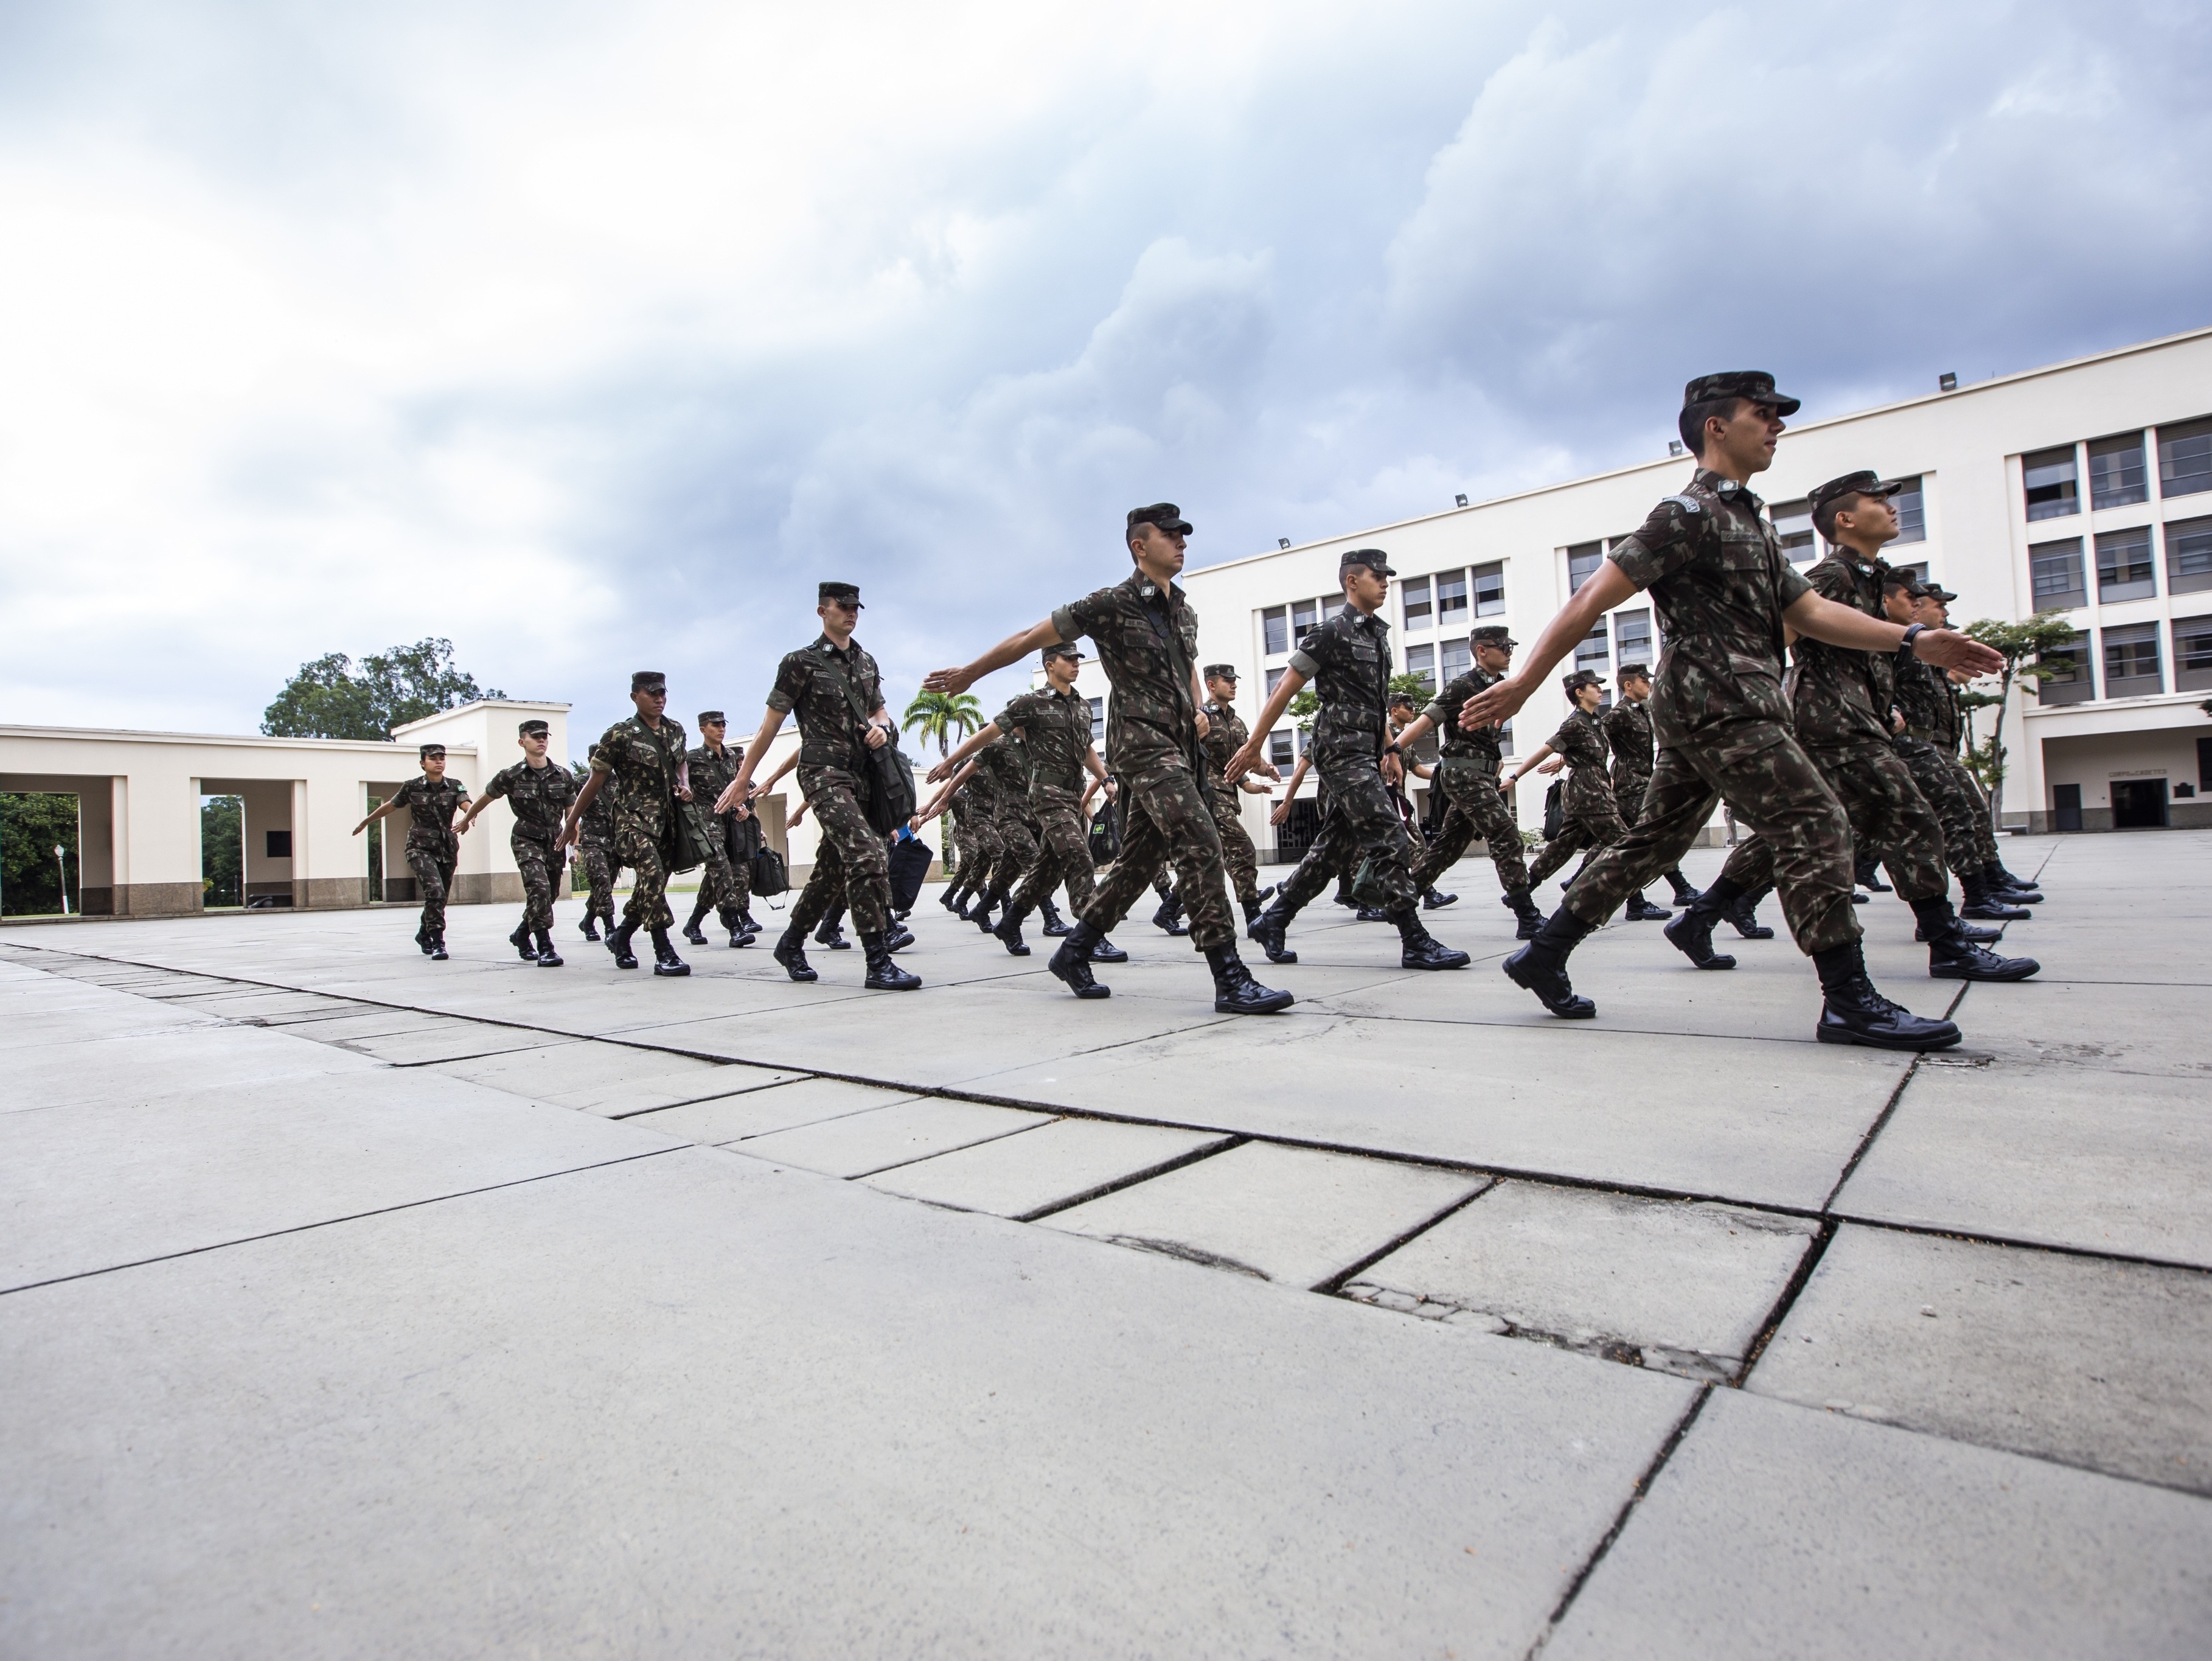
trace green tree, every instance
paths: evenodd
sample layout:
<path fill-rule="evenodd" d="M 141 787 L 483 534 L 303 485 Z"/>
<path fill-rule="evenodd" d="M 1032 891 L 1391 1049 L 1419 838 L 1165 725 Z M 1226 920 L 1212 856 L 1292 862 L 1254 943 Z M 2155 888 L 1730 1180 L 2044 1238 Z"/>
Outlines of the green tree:
<path fill-rule="evenodd" d="M 1966 625 L 1963 633 L 1998 652 L 2004 660 L 1995 693 L 1970 689 L 1961 695 L 1967 715 L 1967 764 L 1989 792 L 1992 828 L 2002 825 L 2002 794 L 2007 753 L 2002 736 L 2009 692 L 2017 680 L 2035 687 L 2061 672 L 2059 665 L 2042 663 L 2042 654 L 2069 647 L 2079 638 L 2076 630 L 2054 613 L 2039 612 L 2019 623 L 1983 618 Z M 1984 707 L 1996 710 L 1990 738 L 1978 745 L 1973 737 L 1971 720 L 1975 710 Z"/>
<path fill-rule="evenodd" d="M 9 916 L 58 915 L 63 910 L 64 873 L 53 853 L 58 845 L 64 849 L 70 911 L 80 910 L 79 830 L 80 804 L 76 794 L 0 793 L 0 910 Z"/>
<path fill-rule="evenodd" d="M 237 907 L 245 904 L 242 849 L 242 798 L 234 794 L 204 797 L 201 806 L 201 835 L 204 907 Z"/>
<path fill-rule="evenodd" d="M 1293 695 L 1285 709 L 1301 736 L 1309 735 L 1320 709 L 1320 703 L 1316 691 L 1310 685 Z"/>
<path fill-rule="evenodd" d="M 1392 675 L 1389 684 L 1389 691 L 1394 695 L 1402 693 L 1413 697 L 1418 708 L 1425 708 L 1434 695 L 1434 691 L 1427 677 L 1419 672 L 1405 672 Z"/>
<path fill-rule="evenodd" d="M 362 660 L 357 672 L 346 654 L 331 654 L 302 666 L 265 710 L 261 729 L 266 735 L 371 740 L 388 739 L 395 727 L 471 702 L 506 697 L 499 689 L 480 687 L 473 676 L 453 666 L 451 641 L 428 637 L 410 646 L 397 646 Z"/>
<path fill-rule="evenodd" d="M 978 700 L 969 694 L 945 694 L 925 691 L 918 693 L 903 713 L 902 731 L 920 730 L 922 739 L 937 742 L 941 759 L 947 757 L 954 743 L 986 725 Z"/>

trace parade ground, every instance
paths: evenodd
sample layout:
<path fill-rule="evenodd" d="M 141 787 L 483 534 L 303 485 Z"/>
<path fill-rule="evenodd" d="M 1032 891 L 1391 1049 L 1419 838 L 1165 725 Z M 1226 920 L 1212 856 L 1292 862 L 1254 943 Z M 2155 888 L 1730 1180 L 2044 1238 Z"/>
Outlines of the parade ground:
<path fill-rule="evenodd" d="M 688 980 L 620 971 L 560 905 L 560 970 L 515 960 L 510 906 L 455 907 L 447 964 L 422 958 L 404 909 L 87 922 L 0 930 L 0 1378 L 6 1379 L 0 1652 L 12 1658 L 465 1656 L 2203 1657 L 2212 1602 L 2212 832 L 2023 838 L 2005 856 L 2051 896 L 2002 945 L 2045 966 L 2020 986 L 1930 982 L 1908 909 L 1887 894 L 1860 909 L 1876 983 L 1922 1013 L 1953 1013 L 1966 1046 L 1925 1058 L 1814 1043 L 1817 983 L 1788 940 L 1735 941 L 1735 973 L 1697 973 L 1647 924 L 1613 924 L 1573 959 L 1597 1019 L 1560 1023 L 1498 972 L 1515 939 L 1486 862 L 1462 863 L 1433 932 L 1476 958 L 1462 973 L 1401 972 L 1395 934 L 1321 901 L 1294 928 L 1295 967 L 1248 962 L 1299 1001 L 1278 1018 L 1217 1017 L 1203 959 L 1133 917 L 1107 1001 L 1077 1003 L 1043 969 L 924 899 L 911 917 L 920 993 L 864 993 L 860 952 L 812 951 L 819 984 L 791 984 L 760 946 L 687 947 Z"/>

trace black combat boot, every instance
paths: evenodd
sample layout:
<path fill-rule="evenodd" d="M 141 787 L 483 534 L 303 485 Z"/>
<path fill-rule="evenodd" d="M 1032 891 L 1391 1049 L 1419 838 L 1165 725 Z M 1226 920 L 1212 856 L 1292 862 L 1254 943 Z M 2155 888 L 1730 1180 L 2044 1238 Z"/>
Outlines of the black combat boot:
<path fill-rule="evenodd" d="M 1010 904 L 998 925 L 992 932 L 1005 947 L 1009 955 L 1021 957 L 1030 955 L 1031 949 L 1023 940 L 1021 925 L 1024 912 Z"/>
<path fill-rule="evenodd" d="M 2039 889 L 2008 876 L 1999 867 L 1984 867 L 1981 873 L 1987 883 L 1990 894 L 2009 904 L 2028 905 L 2044 903 L 2045 897 Z"/>
<path fill-rule="evenodd" d="M 963 882 L 948 882 L 940 898 L 940 903 L 947 910 L 957 913 L 962 910 L 961 899 L 965 888 Z"/>
<path fill-rule="evenodd" d="M 431 952 L 430 935 L 427 925 L 419 927 L 413 939 L 422 953 L 427 956 Z"/>
<path fill-rule="evenodd" d="M 1171 891 L 1168 898 L 1164 900 L 1151 919 L 1153 925 L 1161 928 L 1171 937 L 1183 937 L 1188 935 L 1188 928 L 1182 921 L 1183 905 L 1180 891 Z"/>
<path fill-rule="evenodd" d="M 441 929 L 430 936 L 428 950 L 428 954 L 433 961 L 448 961 L 448 953 Z"/>
<path fill-rule="evenodd" d="M 1095 963 L 1121 963 L 1127 961 L 1127 953 L 1107 938 L 1098 935 L 1089 951 L 1089 960 Z"/>
<path fill-rule="evenodd" d="M 902 991 L 920 989 L 923 983 L 919 977 L 899 967 L 895 960 L 882 933 L 863 933 L 861 941 L 867 965 L 863 987 L 871 990 Z"/>
<path fill-rule="evenodd" d="M 1261 1014 L 1279 1012 L 1294 1003 L 1293 994 L 1264 987 L 1255 980 L 1239 958 L 1233 942 L 1206 948 L 1206 954 L 1215 984 L 1217 1013 L 1233 1014 Z"/>
<path fill-rule="evenodd" d="M 520 958 L 526 961 L 533 960 L 538 954 L 531 939 L 531 929 L 526 913 L 523 920 L 508 937 L 509 942 L 516 947 Z"/>
<path fill-rule="evenodd" d="M 2014 892 L 2021 894 L 2034 893 L 2039 904 L 2041 898 L 2039 880 L 2023 878 L 2010 872 L 1999 859 L 1985 869 L 1994 882 Z"/>
<path fill-rule="evenodd" d="M 601 938 L 596 926 L 595 914 L 587 910 L 583 917 L 580 926 L 584 939 L 596 942 Z"/>
<path fill-rule="evenodd" d="M 1854 874 L 1856 884 L 1872 893 L 1884 893 L 1894 891 L 1893 888 L 1880 879 L 1880 861 L 1873 857 L 1856 861 Z"/>
<path fill-rule="evenodd" d="M 1774 929 L 1759 922 L 1756 915 L 1756 906 L 1764 897 L 1771 891 L 1771 884 L 1736 896 L 1725 914 L 1741 938 L 1748 940 L 1767 940 L 1774 937 Z"/>
<path fill-rule="evenodd" d="M 688 977 L 690 972 L 690 966 L 678 957 L 665 927 L 653 928 L 649 932 L 655 958 L 653 972 L 656 977 Z"/>
<path fill-rule="evenodd" d="M 1715 952 L 1711 943 L 1714 928 L 1743 897 L 1731 880 L 1723 876 L 1663 928 L 1665 937 L 1701 970 L 1727 970 L 1737 966 L 1734 956 Z"/>
<path fill-rule="evenodd" d="M 889 952 L 896 952 L 915 945 L 915 936 L 895 918 L 885 929 L 884 946 Z"/>
<path fill-rule="evenodd" d="M 1256 900 L 1250 903 L 1243 903 L 1242 906 L 1244 920 L 1249 928 L 1262 915 L 1262 904 Z"/>
<path fill-rule="evenodd" d="M 1851 903 L 1856 905 L 1869 904 L 1871 897 L 1866 893 L 1854 890 L 1851 897 Z"/>
<path fill-rule="evenodd" d="M 1070 930 L 1070 925 L 1066 922 L 1051 897 L 1048 897 L 1040 901 L 1039 910 L 1042 921 L 1040 933 L 1049 938 L 1063 938 Z"/>
<path fill-rule="evenodd" d="M 1991 890 L 1986 872 L 1960 878 L 1966 904 L 1960 909 L 1960 915 L 1970 919 L 1995 922 L 2025 921 L 2033 916 L 2029 910 L 2012 903 L 2010 890 L 2002 894 Z"/>
<path fill-rule="evenodd" d="M 772 958 L 785 968 L 790 979 L 795 982 L 810 983 L 818 979 L 817 973 L 809 964 L 804 949 L 805 933 L 803 926 L 794 923 L 788 928 L 772 950 Z"/>
<path fill-rule="evenodd" d="M 2002 925 L 1991 926 L 1957 920 L 1954 924 L 1959 934 L 1968 940 L 1981 944 L 1986 944 L 2002 940 L 2004 932 Z M 1927 944 L 1931 937 L 1925 926 L 1917 924 L 1914 937 L 1917 943 Z"/>
<path fill-rule="evenodd" d="M 739 949 L 749 946 L 753 943 L 754 932 L 747 930 L 741 923 L 738 927 L 733 928 L 728 933 L 727 944 L 730 949 Z"/>
<path fill-rule="evenodd" d="M 1563 903 L 1528 943 L 1504 960 L 1501 968 L 1510 979 L 1534 993 L 1551 1013 L 1564 1019 L 1592 1019 L 1597 1012 L 1594 1001 L 1574 993 L 1565 964 L 1572 950 L 1596 927 L 1577 917 Z"/>
<path fill-rule="evenodd" d="M 1957 1044 L 1962 1036 L 1958 1027 L 1949 1020 L 1922 1019 L 1880 995 L 1865 970 L 1861 941 L 1855 940 L 1812 954 L 1823 990 L 1824 1007 L 1815 1031 L 1819 1042 L 1899 1050 L 1935 1050 Z"/>
<path fill-rule="evenodd" d="M 1698 891 L 1691 886 L 1680 869 L 1676 867 L 1663 873 L 1664 879 L 1669 885 L 1675 904 L 1679 906 L 1686 906 L 1698 897 Z"/>
<path fill-rule="evenodd" d="M 1280 894 L 1258 917 L 1248 925 L 1247 937 L 1261 946 L 1271 964 L 1291 964 L 1297 963 L 1297 954 L 1285 946 L 1285 935 L 1288 924 L 1295 914 L 1285 909 Z"/>
<path fill-rule="evenodd" d="M 844 936 L 842 927 L 844 910 L 842 907 L 826 916 L 815 932 L 813 938 L 816 943 L 831 950 L 851 950 L 853 943 Z"/>
<path fill-rule="evenodd" d="M 633 970 L 638 967 L 638 960 L 631 948 L 631 942 L 637 928 L 637 923 L 625 920 L 617 926 L 611 927 L 606 936 L 606 943 L 618 969 Z"/>
<path fill-rule="evenodd" d="M 1424 910 L 1443 909 L 1455 904 L 1458 897 L 1457 894 L 1442 893 L 1432 885 L 1425 891 L 1421 903 Z"/>
<path fill-rule="evenodd" d="M 1535 904 L 1528 889 L 1503 892 L 1499 903 L 1515 913 L 1517 921 L 1516 937 L 1523 940 L 1534 940 L 1546 923 L 1544 915 Z"/>
<path fill-rule="evenodd" d="M 1389 913 L 1378 907 L 1358 907 L 1355 912 L 1355 921 L 1364 922 L 1389 922 L 1393 921 Z"/>
<path fill-rule="evenodd" d="M 1455 970 L 1467 966 L 1471 960 L 1468 952 L 1445 946 L 1429 934 L 1422 923 L 1418 908 L 1409 906 L 1406 911 L 1392 919 L 1401 937 L 1401 969 L 1430 970 Z"/>
<path fill-rule="evenodd" d="M 564 965 L 564 960 L 557 953 L 548 929 L 540 928 L 534 931 L 534 938 L 537 949 L 536 961 L 540 967 L 559 967 Z"/>
<path fill-rule="evenodd" d="M 1048 964 L 1050 972 L 1065 983 L 1077 998 L 1089 1000 L 1109 997 L 1111 989 L 1096 981 L 1090 967 L 1094 948 L 1103 938 L 1086 922 L 1079 922 L 1064 938 Z"/>
<path fill-rule="evenodd" d="M 702 924 L 703 918 L 709 907 L 702 891 L 702 898 L 695 904 L 694 910 L 682 929 L 682 936 L 687 942 L 704 947 L 708 943 Z"/>
<path fill-rule="evenodd" d="M 1983 982 L 2015 982 L 2033 977 L 2041 967 L 2036 959 L 2002 958 L 1965 937 L 1947 896 L 1938 896 L 1911 903 L 1929 949 L 1929 977 Z"/>
<path fill-rule="evenodd" d="M 1003 911 L 1007 897 L 1005 891 L 993 888 L 968 911 L 968 920 L 975 924 L 981 932 L 989 934 L 994 932 L 996 926 L 990 914 L 994 909 Z"/>
<path fill-rule="evenodd" d="M 1626 920 L 1664 922 L 1674 915 L 1672 911 L 1652 904 L 1640 889 L 1628 897 L 1623 914 Z"/>

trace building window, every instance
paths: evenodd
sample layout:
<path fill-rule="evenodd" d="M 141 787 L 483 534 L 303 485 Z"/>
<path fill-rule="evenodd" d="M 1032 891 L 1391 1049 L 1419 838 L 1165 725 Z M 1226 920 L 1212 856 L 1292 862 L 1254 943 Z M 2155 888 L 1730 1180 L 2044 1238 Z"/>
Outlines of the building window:
<path fill-rule="evenodd" d="M 2167 590 L 2171 595 L 2212 588 L 2212 519 L 2169 522 L 2164 528 L 2166 553 Z"/>
<path fill-rule="evenodd" d="M 1291 729 L 1279 729 L 1269 734 L 1268 756 L 1270 763 L 1279 769 L 1291 767 L 1295 762 L 1294 734 Z"/>
<path fill-rule="evenodd" d="M 1595 574 L 1603 557 L 1604 548 L 1602 542 L 1592 542 L 1568 548 L 1567 551 L 1571 593 L 1577 590 L 1587 579 Z"/>
<path fill-rule="evenodd" d="M 1601 618 L 1597 624 L 1576 648 L 1574 667 L 1577 672 L 1588 669 L 1604 674 L 1609 666 L 1608 643 L 1608 630 Z"/>
<path fill-rule="evenodd" d="M 1105 721 L 1105 702 L 1103 698 L 1095 697 L 1088 700 L 1091 718 L 1091 735 L 1094 743 L 1103 741 L 1104 736 Z"/>
<path fill-rule="evenodd" d="M 289 829 L 267 830 L 264 834 L 265 839 L 266 857 L 270 861 L 289 860 L 292 857 L 291 833 Z"/>
<path fill-rule="evenodd" d="M 1310 599 L 1294 603 L 1291 608 L 1291 640 L 1302 643 L 1304 636 L 1316 626 L 1319 619 L 1317 602 Z"/>
<path fill-rule="evenodd" d="M 1473 568 L 1472 575 L 1475 615 L 1480 618 L 1502 615 L 1505 608 L 1504 582 L 1502 561 Z"/>
<path fill-rule="evenodd" d="M 1433 693 L 1437 684 L 1434 676 L 1436 649 L 1432 644 L 1418 644 L 1407 647 L 1405 655 L 1405 672 L 1419 675 L 1425 688 Z"/>
<path fill-rule="evenodd" d="M 2212 614 L 2173 620 L 2172 626 L 2177 691 L 2212 690 Z"/>
<path fill-rule="evenodd" d="M 2142 435 L 2138 432 L 2093 441 L 2087 448 L 2092 505 L 2095 509 L 2143 503 L 2148 494 Z"/>
<path fill-rule="evenodd" d="M 2151 532 L 2148 526 L 2099 536 L 2095 539 L 2100 604 L 2155 596 Z"/>
<path fill-rule="evenodd" d="M 1266 670 L 1266 685 L 1267 694 L 1271 697 L 1285 673 L 1285 666 L 1277 666 Z"/>
<path fill-rule="evenodd" d="M 2046 706 L 2070 705 L 2091 700 L 2094 695 L 2087 651 L 2085 643 L 2047 650 L 2039 654 L 2039 662 L 2058 672 L 2040 681 L 2036 693 L 2040 704 Z"/>
<path fill-rule="evenodd" d="M 1471 651 L 1465 638 L 1451 638 L 1443 642 L 1442 647 L 1442 672 L 1444 681 L 1448 683 L 1467 672 L 1471 665 Z"/>
<path fill-rule="evenodd" d="M 1262 618 L 1265 653 L 1269 655 L 1285 654 L 1290 649 L 1286 608 L 1279 606 L 1263 611 Z"/>
<path fill-rule="evenodd" d="M 1918 475 L 1895 481 L 1900 488 L 1891 499 L 1899 523 L 1899 536 L 1894 539 L 1901 544 L 1925 540 L 1925 503 L 1923 478 Z"/>
<path fill-rule="evenodd" d="M 2033 576 L 2034 608 L 2038 611 L 2084 606 L 2087 603 L 2081 541 L 2077 538 L 2030 546 Z"/>
<path fill-rule="evenodd" d="M 1786 557 L 1793 563 L 1805 564 L 1815 559 L 1814 531 L 1808 501 L 1775 504 L 1770 510 L 1778 541 Z"/>
<path fill-rule="evenodd" d="M 1917 582 L 1924 583 L 1929 580 L 1929 563 L 1925 560 L 1911 563 L 1892 566 L 1894 571 Z"/>
<path fill-rule="evenodd" d="M 2070 515 L 2079 512 L 2075 451 L 2071 446 L 2023 456 L 2027 518 L 2031 521 Z"/>
<path fill-rule="evenodd" d="M 2172 497 L 2212 490 L 2212 420 L 2202 420 L 2182 425 L 2158 429 L 2158 441 L 2161 496 Z"/>
<path fill-rule="evenodd" d="M 2160 660 L 2159 629 L 2154 623 L 2102 630 L 2105 692 L 2106 698 L 2154 695 L 2164 691 Z"/>
<path fill-rule="evenodd" d="M 1640 663 L 1649 668 L 1653 665 L 1651 622 L 1651 614 L 1648 608 L 1617 612 L 1614 617 L 1615 660 L 1620 664 Z"/>
<path fill-rule="evenodd" d="M 1322 616 L 1326 618 L 1334 615 L 1344 608 L 1347 597 L 1340 592 L 1326 597 L 1322 602 Z"/>
<path fill-rule="evenodd" d="M 1425 577 L 1410 580 L 1401 587 L 1404 626 L 1408 630 L 1425 630 L 1433 624 L 1431 579 Z"/>
<path fill-rule="evenodd" d="M 1436 580 L 1437 625 L 1441 628 L 1464 626 L 1468 615 L 1468 586 L 1464 570 L 1438 575 Z"/>

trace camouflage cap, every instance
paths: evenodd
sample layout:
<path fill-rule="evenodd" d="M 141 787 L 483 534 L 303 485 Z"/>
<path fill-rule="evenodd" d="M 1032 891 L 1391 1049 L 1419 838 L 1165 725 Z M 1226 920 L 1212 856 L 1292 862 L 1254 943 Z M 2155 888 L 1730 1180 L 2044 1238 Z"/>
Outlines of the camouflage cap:
<path fill-rule="evenodd" d="M 638 671 L 633 672 L 630 689 L 633 693 L 642 691 L 665 691 L 665 676 L 661 671 Z"/>
<path fill-rule="evenodd" d="M 1158 502 L 1152 505 L 1129 509 L 1127 517 L 1127 530 L 1133 533 L 1140 525 L 1150 524 L 1166 532 L 1182 534 L 1187 537 L 1194 533 L 1194 527 L 1183 518 L 1178 507 L 1171 502 Z"/>
<path fill-rule="evenodd" d="M 1763 371 L 1735 371 L 1711 374 L 1695 378 L 1686 384 L 1684 395 L 1684 409 L 1705 401 L 1727 398 L 1741 398 L 1774 406 L 1782 417 L 1795 413 L 1801 406 L 1800 400 L 1778 393 L 1772 374 Z"/>
<path fill-rule="evenodd" d="M 1884 484 L 1872 471 L 1861 470 L 1829 480 L 1814 489 L 1808 498 L 1809 511 L 1816 524 L 1822 523 L 1822 516 L 1833 504 L 1850 496 L 1869 496 L 1887 498 L 1900 492 L 1902 483 Z"/>
<path fill-rule="evenodd" d="M 1072 642 L 1060 642 L 1043 648 L 1041 653 L 1041 663 L 1048 663 L 1058 657 L 1078 662 L 1083 661 L 1085 655 L 1078 645 Z"/>
<path fill-rule="evenodd" d="M 422 744 L 418 746 L 418 758 L 425 759 L 434 757 L 443 758 L 447 751 L 445 744 L 434 742 Z"/>
<path fill-rule="evenodd" d="M 533 718 L 519 723 L 517 730 L 519 736 L 550 736 L 550 724 L 543 719 Z"/>
<path fill-rule="evenodd" d="M 857 585 L 848 581 L 830 580 L 819 582 L 817 586 L 817 605 L 836 601 L 849 601 L 857 608 L 860 607 L 860 592 Z"/>
<path fill-rule="evenodd" d="M 1203 673 L 1206 679 L 1222 678 L 1234 682 L 1240 678 L 1239 673 L 1235 666 L 1225 662 L 1204 666 Z"/>
<path fill-rule="evenodd" d="M 1561 678 L 1562 688 L 1571 698 L 1580 687 L 1585 685 L 1604 686 L 1606 683 L 1603 678 L 1591 669 L 1577 670 Z"/>
<path fill-rule="evenodd" d="M 1386 552 L 1379 549 L 1367 548 L 1347 551 L 1340 557 L 1340 581 L 1345 573 L 1352 569 L 1364 567 L 1379 575 L 1389 576 L 1395 575 L 1394 569 L 1389 565 Z"/>
<path fill-rule="evenodd" d="M 1473 630 L 1468 636 L 1469 647 L 1483 645 L 1504 648 L 1510 650 L 1519 643 L 1510 636 L 1510 630 L 1503 625 L 1484 625 Z"/>
<path fill-rule="evenodd" d="M 1640 662 L 1631 662 L 1620 665 L 1618 671 L 1618 678 L 1622 683 L 1632 679 L 1650 680 L 1650 675 L 1648 666 Z"/>
<path fill-rule="evenodd" d="M 1957 594 L 1930 581 L 1922 581 L 1916 586 L 1916 598 L 1925 598 L 1947 605 L 1959 598 Z"/>
<path fill-rule="evenodd" d="M 725 712 L 719 710 L 703 710 L 699 712 L 696 718 L 699 725 L 702 727 L 711 724 L 726 725 Z"/>

